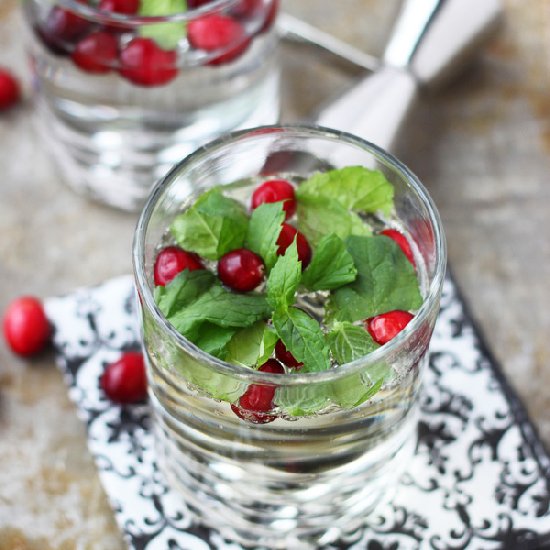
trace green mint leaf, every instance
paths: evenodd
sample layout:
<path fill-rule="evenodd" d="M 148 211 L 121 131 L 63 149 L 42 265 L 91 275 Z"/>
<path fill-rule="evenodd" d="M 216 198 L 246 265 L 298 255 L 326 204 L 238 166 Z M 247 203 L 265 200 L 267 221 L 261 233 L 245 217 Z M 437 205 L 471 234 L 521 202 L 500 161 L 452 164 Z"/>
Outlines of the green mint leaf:
<path fill-rule="evenodd" d="M 206 364 L 193 359 L 190 355 L 186 354 L 179 357 L 177 361 L 173 361 L 166 367 L 170 370 L 175 367 L 182 375 L 184 379 L 190 383 L 215 399 L 226 401 L 231 403 L 237 401 L 246 389 L 247 383 L 239 380 L 232 376 L 217 372 L 211 367 Z"/>
<path fill-rule="evenodd" d="M 171 232 L 177 242 L 182 248 L 196 253 L 210 260 L 217 260 L 227 252 L 243 246 L 248 227 L 248 218 L 242 205 L 233 199 L 224 196 L 219 189 L 215 188 L 207 192 L 196 201 L 193 206 L 175 218 L 170 227 Z"/>
<path fill-rule="evenodd" d="M 343 408 L 349 409 L 360 405 L 372 397 L 380 390 L 384 383 L 390 379 L 392 369 L 384 363 L 380 363 L 362 371 L 354 373 L 330 382 L 305 385 L 281 387 L 277 388 L 274 400 L 275 404 L 291 416 L 304 416 L 317 413 L 321 410 L 333 404 Z"/>
<path fill-rule="evenodd" d="M 274 331 L 262 321 L 259 321 L 250 327 L 239 329 L 234 335 L 227 347 L 227 353 L 225 360 L 228 362 L 247 367 L 261 366 L 273 353 L 278 337 Z"/>
<path fill-rule="evenodd" d="M 273 325 L 279 337 L 298 362 L 303 362 L 301 373 L 326 371 L 330 368 L 329 349 L 319 323 L 302 310 L 295 307 L 291 307 L 286 310 L 276 310 L 273 315 Z"/>
<path fill-rule="evenodd" d="M 397 310 L 416 310 L 423 303 L 415 270 L 397 244 L 384 235 L 370 237 L 350 236 L 346 242 L 348 250 L 352 256 L 358 272 L 356 280 L 333 291 L 329 303 L 329 314 L 335 319 L 341 321 L 352 321 L 363 320 L 388 311 Z"/>
<path fill-rule="evenodd" d="M 335 322 L 331 331 L 328 335 L 329 344 L 334 358 L 340 365 L 342 365 L 363 357 L 378 348 L 379 346 L 372 338 L 368 332 L 362 326 L 356 326 L 348 322 Z"/>
<path fill-rule="evenodd" d="M 362 235 L 371 235 L 371 228 L 363 221 L 359 217 L 356 213 L 352 212 L 333 199 L 324 197 L 304 196 L 297 202 L 298 228 L 306 237 L 312 246 L 317 246 L 320 241 L 325 235 L 333 233 L 343 239 L 353 234 Z"/>
<path fill-rule="evenodd" d="M 284 255 L 279 257 L 268 278 L 266 287 L 267 293 L 267 301 L 274 310 L 280 309 L 285 310 L 294 303 L 296 291 L 300 283 L 302 271 L 301 268 L 302 263 L 298 260 L 297 243 L 295 238 L 293 242 L 287 249 Z"/>
<path fill-rule="evenodd" d="M 356 278 L 357 272 L 351 255 L 347 250 L 345 245 L 341 238 L 332 233 L 320 239 L 317 247 L 314 252 L 311 262 L 302 275 L 302 283 L 309 289 L 314 291 L 319 290 L 330 290 L 351 282 Z"/>
<path fill-rule="evenodd" d="M 332 383 L 330 398 L 333 403 L 343 408 L 352 408 L 358 406 L 372 397 L 379 391 L 386 379 L 383 375 L 374 382 L 362 373 L 357 373 L 346 378 L 340 379 Z"/>
<path fill-rule="evenodd" d="M 190 272 L 186 269 L 179 273 L 167 286 L 159 286 L 155 288 L 155 301 L 157 305 L 167 319 L 181 309 L 185 307 L 195 300 L 209 288 L 214 283 L 215 277 L 209 271 L 201 269 Z"/>
<path fill-rule="evenodd" d="M 309 386 L 281 386 L 277 388 L 274 398 L 274 402 L 276 406 L 282 409 L 290 416 L 305 416 L 316 413 L 331 404 L 330 396 L 331 392 L 331 388 L 329 383 L 319 384 Z"/>
<path fill-rule="evenodd" d="M 228 327 L 222 327 L 208 322 L 201 325 L 196 339 L 194 343 L 204 351 L 212 355 L 221 359 L 225 359 L 227 352 L 227 346 L 237 329 Z"/>
<path fill-rule="evenodd" d="M 195 301 L 169 318 L 176 330 L 194 342 L 199 338 L 201 325 L 206 322 L 225 328 L 243 328 L 253 325 L 256 321 L 269 318 L 271 310 L 264 296 L 257 294 L 240 294 L 229 292 L 220 286 L 213 286 Z"/>
<path fill-rule="evenodd" d="M 344 208 L 366 212 L 375 212 L 380 210 L 386 214 L 390 214 L 394 207 L 393 201 L 394 191 L 392 184 L 387 180 L 383 173 L 377 170 L 373 170 L 360 166 L 351 166 L 340 169 L 315 174 L 299 186 L 296 193 L 299 200 L 305 197 L 320 197 L 339 202 Z"/>
<path fill-rule="evenodd" d="M 186 23 L 182 22 L 154 23 L 140 26 L 139 33 L 141 36 L 153 39 L 161 48 L 169 50 L 177 48 L 178 44 L 186 35 Z M 141 5 L 139 11 L 139 15 L 144 16 L 167 16 L 187 11 L 187 5 L 186 0 L 141 0 Z"/>
<path fill-rule="evenodd" d="M 277 260 L 277 252 L 278 246 L 276 242 L 281 232 L 281 226 L 285 219 L 285 215 L 282 202 L 265 203 L 253 210 L 250 220 L 246 240 L 246 247 L 261 256 L 268 271 L 271 269 Z"/>

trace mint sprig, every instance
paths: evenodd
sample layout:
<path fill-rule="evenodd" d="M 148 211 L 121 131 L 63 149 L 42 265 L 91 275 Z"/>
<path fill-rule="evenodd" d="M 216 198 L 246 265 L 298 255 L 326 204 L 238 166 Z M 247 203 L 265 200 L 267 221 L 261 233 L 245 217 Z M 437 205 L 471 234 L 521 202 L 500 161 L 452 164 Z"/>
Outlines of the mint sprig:
<path fill-rule="evenodd" d="M 161 48 L 169 50 L 177 48 L 178 43 L 186 36 L 186 25 L 184 21 L 178 22 L 155 23 L 139 26 L 139 35 L 153 39 Z M 139 15 L 144 16 L 168 16 L 187 11 L 187 4 L 186 0 L 141 0 Z"/>
<path fill-rule="evenodd" d="M 248 230 L 248 217 L 243 206 L 235 200 L 224 196 L 218 187 L 203 194 L 194 205 L 174 219 L 170 227 L 170 231 L 178 244 L 186 250 L 192 251 L 210 260 L 216 260 L 229 251 L 242 247 Z"/>
<path fill-rule="evenodd" d="M 351 322 L 368 318 L 392 310 L 414 310 L 420 307 L 422 302 L 415 270 L 397 244 L 385 235 L 369 237 L 351 236 L 346 241 L 347 248 L 353 258 L 358 273 L 355 281 L 334 290 L 330 298 L 328 308 L 334 320 Z"/>
<path fill-rule="evenodd" d="M 194 342 L 199 338 L 201 325 L 207 322 L 225 328 L 243 328 L 253 325 L 256 321 L 269 318 L 271 309 L 264 296 L 257 294 L 239 294 L 230 292 L 217 285 L 212 287 L 195 301 L 169 318 L 176 330 Z"/>
<path fill-rule="evenodd" d="M 281 226 L 285 219 L 285 215 L 282 202 L 265 203 L 253 210 L 248 227 L 245 246 L 260 256 L 263 260 L 267 270 L 271 270 L 277 260 L 277 252 L 278 248 L 277 241 L 281 231 Z"/>
<path fill-rule="evenodd" d="M 206 322 L 201 324 L 198 334 L 195 340 L 195 344 L 204 351 L 212 355 L 221 359 L 225 359 L 227 354 L 227 346 L 237 330 L 236 328 L 230 327 L 222 327 L 212 323 Z"/>
<path fill-rule="evenodd" d="M 348 322 L 335 322 L 328 336 L 331 351 L 336 361 L 341 365 L 348 363 L 365 356 L 380 346 L 375 342 L 367 331 L 363 327 L 354 325 Z"/>
<path fill-rule="evenodd" d="M 330 398 L 333 403 L 343 408 L 351 408 L 356 407 L 363 403 L 375 395 L 380 389 L 385 381 L 385 377 L 381 376 L 372 383 L 364 373 L 357 373 L 353 375 L 333 382 L 331 383 Z"/>
<path fill-rule="evenodd" d="M 317 247 L 314 252 L 311 262 L 302 275 L 302 284 L 312 291 L 323 290 L 330 290 L 351 282 L 356 278 L 357 272 L 351 255 L 347 250 L 345 244 L 340 237 L 333 233 L 331 233 L 320 240 Z"/>
<path fill-rule="evenodd" d="M 230 340 L 227 346 L 225 360 L 228 362 L 243 366 L 250 367 L 262 366 L 273 353 L 278 337 L 272 328 L 262 321 L 258 321 L 253 325 L 247 328 L 239 329 Z"/>
<path fill-rule="evenodd" d="M 268 278 L 266 287 L 267 293 L 267 301 L 274 310 L 286 311 L 295 301 L 295 295 L 301 279 L 302 272 L 301 267 L 302 263 L 298 260 L 297 243 L 295 238 L 293 243 L 289 246 L 283 255 L 279 257 Z"/>
<path fill-rule="evenodd" d="M 298 362 L 304 363 L 300 370 L 301 373 L 326 371 L 330 368 L 330 362 L 329 349 L 319 323 L 302 310 L 295 307 L 291 307 L 285 310 L 276 310 L 273 315 L 273 326 L 286 347 L 292 354 Z"/>
<path fill-rule="evenodd" d="M 323 237 L 328 234 L 333 233 L 344 239 L 353 234 L 362 235 L 370 235 L 372 231 L 369 226 L 354 213 L 338 202 L 328 197 L 304 195 L 299 198 L 297 205 L 298 228 L 313 246 L 317 246 Z"/>
<path fill-rule="evenodd" d="M 155 302 L 165 317 L 169 318 L 177 312 L 190 304 L 211 287 L 215 280 L 214 275 L 203 269 L 192 271 L 186 269 L 179 273 L 167 286 L 157 286 L 155 289 Z"/>
<path fill-rule="evenodd" d="M 351 166 L 335 170 L 315 174 L 297 188 L 296 193 L 298 200 L 314 197 L 321 197 L 337 202 L 347 209 L 371 213 L 378 211 L 390 214 L 394 208 L 393 203 L 394 190 L 392 185 L 380 170 L 371 170 L 362 166 Z"/>

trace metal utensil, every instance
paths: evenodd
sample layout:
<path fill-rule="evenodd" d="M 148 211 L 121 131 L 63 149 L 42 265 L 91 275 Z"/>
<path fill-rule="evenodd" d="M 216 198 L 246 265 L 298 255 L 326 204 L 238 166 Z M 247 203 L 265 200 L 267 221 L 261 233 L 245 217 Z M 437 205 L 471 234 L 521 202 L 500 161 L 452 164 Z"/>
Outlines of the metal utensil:
<path fill-rule="evenodd" d="M 321 110 L 314 119 L 316 123 L 356 134 L 386 149 L 390 149 L 398 131 L 422 87 L 435 87 L 456 74 L 458 69 L 472 56 L 493 32 L 501 18 L 502 10 L 500 0 L 405 0 L 400 14 L 396 22 L 381 61 L 360 52 L 320 31 L 285 15 L 279 24 L 288 37 L 298 37 L 355 65 L 373 71 L 342 96 Z"/>

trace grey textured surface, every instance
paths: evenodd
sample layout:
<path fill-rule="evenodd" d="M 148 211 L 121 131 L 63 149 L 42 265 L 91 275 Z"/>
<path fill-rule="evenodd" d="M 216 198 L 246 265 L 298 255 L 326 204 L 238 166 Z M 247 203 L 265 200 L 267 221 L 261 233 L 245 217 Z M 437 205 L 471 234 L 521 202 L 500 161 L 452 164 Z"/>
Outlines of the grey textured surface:
<path fill-rule="evenodd" d="M 550 444 L 550 285 L 550 102 L 547 91 L 550 85 L 550 13 L 546 1 L 505 0 L 505 23 L 498 36 L 460 80 L 436 95 L 422 98 L 402 134 L 397 153 L 427 185 L 441 211 L 448 238 L 450 265 L 491 347 L 529 411 L 546 444 Z M 0 65 L 11 67 L 25 82 L 25 103 L 0 117 L 0 281 L 0 311 L 14 297 L 24 293 L 45 296 L 69 292 L 77 286 L 93 284 L 130 270 L 130 245 L 136 217 L 91 204 L 65 188 L 34 130 L 28 66 L 21 45 L 15 0 L 0 0 Z M 16 359 L 0 344 L 0 549 L 118 549 L 124 547 L 87 451 L 84 430 L 68 400 L 64 384 L 50 356 L 29 363 Z M 380 53 L 399 4 L 399 0 L 304 0 L 283 3 L 291 12 L 371 53 Z M 308 55 L 284 49 L 284 121 L 302 118 L 352 83 L 351 77 Z"/>

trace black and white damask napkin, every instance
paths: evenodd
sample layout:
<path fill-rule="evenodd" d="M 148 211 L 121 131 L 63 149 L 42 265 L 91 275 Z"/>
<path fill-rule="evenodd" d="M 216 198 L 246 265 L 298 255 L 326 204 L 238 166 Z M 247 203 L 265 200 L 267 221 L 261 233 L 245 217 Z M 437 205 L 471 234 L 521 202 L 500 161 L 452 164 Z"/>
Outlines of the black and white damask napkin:
<path fill-rule="evenodd" d="M 479 338 L 453 282 L 447 277 L 444 287 L 440 314 L 433 337 L 421 405 L 418 450 L 401 481 L 394 499 L 370 517 L 366 526 L 330 547 L 359 550 L 460 549 L 512 549 L 550 548 L 550 459 L 539 440 L 523 408 Z M 236 545 L 222 539 L 217 533 L 198 524 L 177 494 L 168 487 L 157 469 L 152 437 L 150 411 L 147 405 L 118 407 L 109 403 L 99 390 L 99 378 L 106 364 L 116 359 L 122 350 L 139 348 L 131 277 L 120 277 L 93 288 L 81 289 L 70 295 L 46 300 L 47 313 L 54 323 L 57 360 L 66 377 L 69 393 L 88 429 L 88 444 L 96 462 L 99 474 L 129 548 L 137 550 L 238 550 Z"/>

